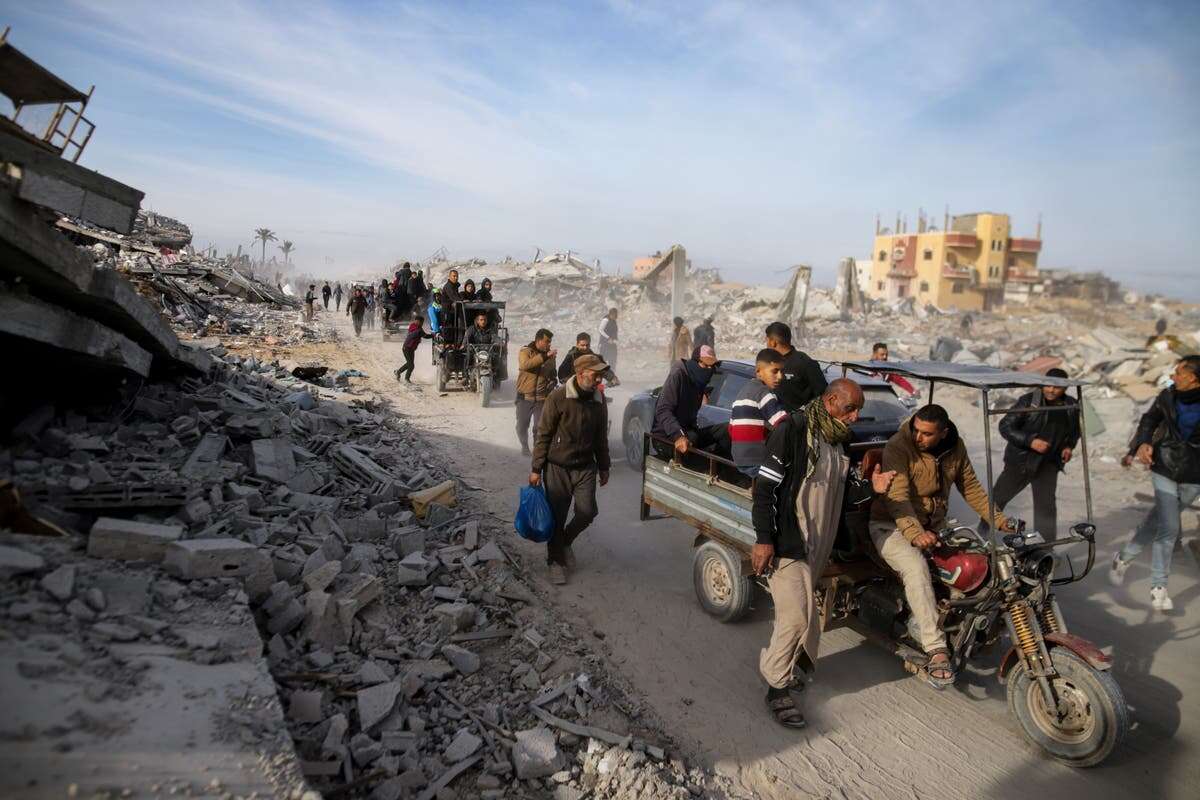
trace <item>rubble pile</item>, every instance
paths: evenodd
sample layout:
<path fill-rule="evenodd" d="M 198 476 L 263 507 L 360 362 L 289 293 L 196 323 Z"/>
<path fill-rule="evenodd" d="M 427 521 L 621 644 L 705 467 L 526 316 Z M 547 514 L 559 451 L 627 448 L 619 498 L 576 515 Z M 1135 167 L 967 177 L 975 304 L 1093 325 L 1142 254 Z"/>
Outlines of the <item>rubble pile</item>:
<path fill-rule="evenodd" d="M 414 432 L 382 404 L 333 402 L 293 374 L 295 368 L 215 351 L 215 370 L 202 377 L 147 383 L 122 402 L 123 413 L 37 408 L 14 428 L 14 447 L 0 453 L 0 476 L 10 476 L 29 510 L 0 547 L 0 571 L 7 577 L 0 612 L 15 624 L 52 622 L 75 640 L 59 668 L 86 671 L 101 694 L 139 691 L 117 645 L 162 644 L 208 665 L 266 652 L 305 779 L 320 790 L 381 798 L 445 796 L 448 785 L 468 797 L 690 797 L 702 793 L 710 778 L 669 755 L 616 689 L 602 681 L 602 661 L 568 624 L 558 622 L 524 585 L 522 572 L 495 540 L 504 527 L 460 499 L 461 485 L 434 462 Z M 261 714 L 243 714 L 235 736 L 268 736 L 273 705 L 264 703 Z M 111 594 L 120 585 L 141 599 L 114 605 Z M 23 536 L 59 530 L 63 538 Z M 41 660 L 22 674 L 42 675 Z"/>
<path fill-rule="evenodd" d="M 306 321 L 301 311 L 303 304 L 290 287 L 276 286 L 253 276 L 247 256 L 218 257 L 208 251 L 197 251 L 189 245 L 191 233 L 184 223 L 140 210 L 131 233 L 126 237 L 88 225 L 81 220 L 60 220 L 57 226 L 74 235 L 97 269 L 113 269 L 129 278 L 137 290 L 168 317 L 178 332 L 195 337 L 218 335 L 253 335 L 269 345 L 290 345 L 306 342 L 332 341 L 335 337 L 331 328 Z"/>

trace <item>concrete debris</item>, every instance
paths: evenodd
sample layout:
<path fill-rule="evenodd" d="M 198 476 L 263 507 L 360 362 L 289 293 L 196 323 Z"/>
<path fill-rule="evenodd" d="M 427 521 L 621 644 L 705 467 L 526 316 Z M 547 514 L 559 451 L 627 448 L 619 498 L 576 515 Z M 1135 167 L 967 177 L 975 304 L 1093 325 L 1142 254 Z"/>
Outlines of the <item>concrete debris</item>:
<path fill-rule="evenodd" d="M 88 553 L 91 557 L 135 561 L 141 560 L 161 562 L 165 556 L 168 545 L 178 540 L 184 534 L 183 526 L 146 523 L 131 520 L 102 517 L 91 528 L 88 538 Z"/>
<path fill-rule="evenodd" d="M 39 571 L 45 567 L 45 560 L 37 554 L 27 552 L 21 548 L 0 545 L 0 579 L 7 579 L 27 573 Z"/>
<path fill-rule="evenodd" d="M 562 756 L 559 751 L 553 733 L 546 727 L 538 727 L 516 732 L 516 739 L 512 747 L 512 759 L 517 777 L 523 780 L 546 777 L 559 771 L 563 762 Z"/>

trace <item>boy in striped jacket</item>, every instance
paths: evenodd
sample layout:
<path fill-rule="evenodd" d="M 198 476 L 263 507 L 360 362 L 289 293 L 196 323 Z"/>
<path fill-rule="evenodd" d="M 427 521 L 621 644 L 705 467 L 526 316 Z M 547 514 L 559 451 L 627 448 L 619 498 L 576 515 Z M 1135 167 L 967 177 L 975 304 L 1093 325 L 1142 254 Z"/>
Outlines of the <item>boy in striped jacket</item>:
<path fill-rule="evenodd" d="M 732 407 L 729 429 L 733 460 L 742 473 L 752 478 L 756 477 L 766 456 L 766 439 L 771 430 L 787 417 L 787 412 L 774 393 L 783 380 L 783 357 L 773 349 L 768 348 L 760 351 L 756 357 L 756 378 L 748 382 L 742 389 Z"/>

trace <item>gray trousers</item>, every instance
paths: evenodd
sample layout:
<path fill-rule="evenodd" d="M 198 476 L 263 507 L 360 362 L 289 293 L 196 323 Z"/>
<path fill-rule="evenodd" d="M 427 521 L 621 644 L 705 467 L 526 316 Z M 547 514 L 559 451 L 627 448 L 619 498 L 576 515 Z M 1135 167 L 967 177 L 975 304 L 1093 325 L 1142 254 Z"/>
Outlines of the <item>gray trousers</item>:
<path fill-rule="evenodd" d="M 877 550 L 886 563 L 899 575 L 903 583 L 906 598 L 917 633 L 918 643 L 926 653 L 946 648 L 946 637 L 938 626 L 938 613 L 930 569 L 924 553 L 909 542 L 893 524 L 873 521 L 869 528 L 870 535 Z"/>
<path fill-rule="evenodd" d="M 547 544 L 547 563 L 565 564 L 565 549 L 570 546 L 582 531 L 588 527 L 598 514 L 596 497 L 597 481 L 597 470 L 595 466 L 579 469 L 569 469 L 547 462 L 542 475 L 548 501 L 555 519 L 554 534 Z M 568 523 L 567 519 L 573 503 L 575 512 Z"/>
<path fill-rule="evenodd" d="M 531 420 L 535 434 L 539 425 L 545 400 L 531 400 L 519 395 L 516 400 L 516 428 L 518 439 L 523 449 L 529 449 L 529 431 Z"/>

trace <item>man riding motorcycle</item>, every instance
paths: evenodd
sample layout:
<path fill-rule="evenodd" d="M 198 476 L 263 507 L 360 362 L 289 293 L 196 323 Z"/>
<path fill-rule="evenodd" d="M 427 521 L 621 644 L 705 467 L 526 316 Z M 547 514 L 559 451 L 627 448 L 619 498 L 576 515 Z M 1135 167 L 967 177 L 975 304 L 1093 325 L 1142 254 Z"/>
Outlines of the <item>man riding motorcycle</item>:
<path fill-rule="evenodd" d="M 902 580 L 918 643 L 930 659 L 923 670 L 927 681 L 935 688 L 941 689 L 953 684 L 955 677 L 945 636 L 938 626 L 938 611 L 926 554 L 940 544 L 936 531 L 945 525 L 950 488 L 955 485 L 969 505 L 984 519 L 988 516 L 988 495 L 976 476 L 963 441 L 944 408 L 931 404 L 921 408 L 891 437 L 883 451 L 882 470 L 895 472 L 895 477 L 887 493 L 877 497 L 873 505 L 869 531 L 873 544 L 880 555 Z M 1003 531 L 1011 528 L 1007 519 L 998 509 L 992 522 Z"/>

